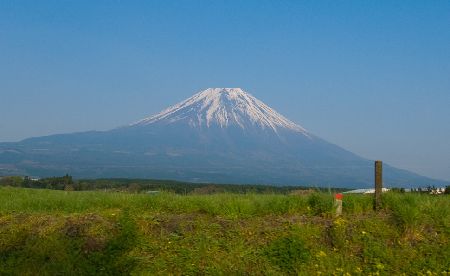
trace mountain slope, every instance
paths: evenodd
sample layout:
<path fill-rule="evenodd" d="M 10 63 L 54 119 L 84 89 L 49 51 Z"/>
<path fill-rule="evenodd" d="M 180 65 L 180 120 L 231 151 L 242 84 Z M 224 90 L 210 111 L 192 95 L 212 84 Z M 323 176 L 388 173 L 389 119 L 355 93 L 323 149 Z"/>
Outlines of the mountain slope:
<path fill-rule="evenodd" d="M 251 95 L 238 88 L 210 88 L 196 94 L 190 98 L 159 113 L 126 126 L 103 132 L 88 132 L 32 138 L 16 143 L 0 143 L 0 173 L 9 173 L 14 172 L 42 176 L 69 173 L 77 177 L 134 177 L 159 178 L 207 182 L 232 183 L 257 183 L 270 184 L 357 187 L 371 187 L 373 182 L 373 162 L 362 158 L 337 146 L 320 139 L 278 113 Z M 385 166 L 385 185 L 410 187 L 420 185 L 436 185 L 440 182 L 405 171 Z"/>

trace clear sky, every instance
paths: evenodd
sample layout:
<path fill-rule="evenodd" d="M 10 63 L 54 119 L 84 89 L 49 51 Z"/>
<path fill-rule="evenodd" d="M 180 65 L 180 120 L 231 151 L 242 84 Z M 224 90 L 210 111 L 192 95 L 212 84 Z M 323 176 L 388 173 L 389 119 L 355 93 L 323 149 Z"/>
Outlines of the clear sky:
<path fill-rule="evenodd" d="M 400 1 L 263 1 L 202 1 L 198 0 L 174 1 L 88 1 L 76 0 L 34 1 L 0 0 L 0 141 L 17 141 L 27 137 L 88 130 L 104 130 L 129 123 L 151 114 L 209 87 L 241 87 L 318 136 L 370 159 L 380 159 L 395 166 L 433 177 L 450 180 L 450 0 Z"/>

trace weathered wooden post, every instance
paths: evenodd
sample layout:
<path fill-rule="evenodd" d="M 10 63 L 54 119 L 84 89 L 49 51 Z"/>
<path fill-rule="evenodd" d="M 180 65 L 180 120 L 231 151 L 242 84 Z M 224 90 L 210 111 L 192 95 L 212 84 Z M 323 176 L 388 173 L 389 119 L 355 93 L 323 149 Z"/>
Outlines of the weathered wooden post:
<path fill-rule="evenodd" d="M 379 210 L 381 208 L 381 204 L 382 184 L 382 161 L 377 160 L 376 162 L 375 160 L 375 189 L 374 208 L 375 210 Z"/>

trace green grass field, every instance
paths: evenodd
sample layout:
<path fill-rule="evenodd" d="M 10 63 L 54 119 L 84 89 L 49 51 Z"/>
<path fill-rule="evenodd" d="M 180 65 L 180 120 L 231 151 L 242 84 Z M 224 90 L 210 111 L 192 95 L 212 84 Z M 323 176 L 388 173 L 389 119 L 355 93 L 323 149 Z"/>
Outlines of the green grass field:
<path fill-rule="evenodd" d="M 241 194 L 181 195 L 162 193 L 154 195 L 111 192 L 72 192 L 2 187 L 0 191 L 0 275 L 113 275 L 117 274 L 154 275 L 183 274 L 240 275 L 245 274 L 284 275 L 288 274 L 317 275 L 449 275 L 450 268 L 450 196 L 387 193 L 383 195 L 383 210 L 377 213 L 372 210 L 372 196 L 350 195 L 344 197 L 343 216 L 333 219 L 333 197 L 323 192 L 301 196 L 274 194 Z"/>

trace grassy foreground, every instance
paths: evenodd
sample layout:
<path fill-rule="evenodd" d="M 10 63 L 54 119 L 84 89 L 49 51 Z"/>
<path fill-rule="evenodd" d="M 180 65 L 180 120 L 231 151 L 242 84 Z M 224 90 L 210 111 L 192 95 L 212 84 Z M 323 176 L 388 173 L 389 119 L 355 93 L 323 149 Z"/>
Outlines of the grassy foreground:
<path fill-rule="evenodd" d="M 230 275 L 245 274 L 283 275 L 287 274 L 320 275 L 448 275 L 450 271 L 450 196 L 389 193 L 384 195 L 383 210 L 378 213 L 372 212 L 372 197 L 362 195 L 349 195 L 344 198 L 344 215 L 336 219 L 332 217 L 332 196 L 323 193 L 302 196 L 259 194 L 178 195 L 167 193 L 153 195 L 103 192 L 73 192 L 12 188 L 0 188 L 0 275 L 95 275 L 134 274 L 140 275 L 195 274 Z"/>

